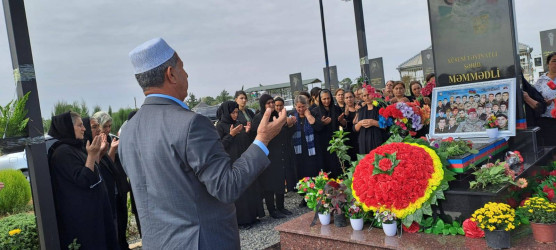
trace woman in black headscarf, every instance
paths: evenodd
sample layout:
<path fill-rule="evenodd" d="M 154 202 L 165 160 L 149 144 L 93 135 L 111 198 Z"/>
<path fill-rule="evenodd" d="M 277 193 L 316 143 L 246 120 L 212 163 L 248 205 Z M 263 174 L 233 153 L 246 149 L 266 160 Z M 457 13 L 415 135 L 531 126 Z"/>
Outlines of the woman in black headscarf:
<path fill-rule="evenodd" d="M 106 146 L 106 138 L 100 135 L 85 144 L 87 154 L 82 150 L 85 128 L 79 114 L 72 112 L 68 112 L 52 117 L 52 122 L 48 134 L 58 140 L 49 150 L 49 162 L 53 187 L 57 220 L 61 246 L 66 247 L 75 240 L 81 245 L 81 249 L 119 249 L 110 205 L 106 188 L 103 184 L 103 180 L 98 168 L 99 154 Z"/>
<path fill-rule="evenodd" d="M 335 153 L 331 154 L 327 149 L 334 132 L 339 130 L 340 126 L 344 127 L 348 124 L 345 119 L 345 115 L 339 107 L 335 105 L 330 91 L 326 89 L 322 89 L 318 97 L 318 101 L 319 105 L 313 110 L 315 113 L 317 122 L 322 124 L 322 129 L 315 131 L 316 141 L 318 142 L 317 147 L 317 151 L 322 157 L 322 165 L 327 172 L 331 172 L 331 177 L 335 178 L 342 174 L 342 170 L 338 159 Z"/>
<path fill-rule="evenodd" d="M 237 103 L 233 101 L 227 101 L 222 103 L 217 112 L 217 117 L 219 121 L 217 123 L 216 128 L 220 137 L 225 150 L 230 156 L 233 162 L 234 161 L 239 158 L 247 149 L 252 143 L 246 133 L 249 132 L 250 126 L 244 126 L 237 121 L 239 113 L 239 107 Z M 247 229 L 251 228 L 251 225 L 257 222 L 257 211 L 262 202 L 260 198 L 260 194 L 257 188 L 257 183 L 255 182 L 243 193 L 235 203 L 236 209 L 237 222 L 240 229 Z"/>
<path fill-rule="evenodd" d="M 270 166 L 265 169 L 258 179 L 262 188 L 266 206 L 271 217 L 277 219 L 283 218 L 287 215 L 292 215 L 292 212 L 285 208 L 284 200 L 286 173 L 286 165 L 293 165 L 290 160 L 292 147 L 289 141 L 295 131 L 293 126 L 295 122 L 295 118 L 289 117 L 286 123 L 279 134 L 272 139 L 268 144 Z M 275 101 L 269 94 L 263 94 L 259 99 L 261 112 L 254 117 L 253 122 L 253 132 L 257 129 L 262 120 L 264 111 L 269 108 L 273 110 L 269 121 L 273 121 L 274 117 L 278 117 L 278 113 L 275 109 Z"/>

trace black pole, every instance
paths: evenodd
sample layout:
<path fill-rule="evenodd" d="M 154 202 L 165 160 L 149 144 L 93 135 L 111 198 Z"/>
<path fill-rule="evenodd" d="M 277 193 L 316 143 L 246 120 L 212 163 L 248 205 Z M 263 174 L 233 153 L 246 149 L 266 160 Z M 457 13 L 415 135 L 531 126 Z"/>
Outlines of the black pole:
<path fill-rule="evenodd" d="M 368 54 L 366 41 L 366 37 L 364 19 L 363 13 L 362 0 L 353 0 L 354 8 L 354 12 L 356 28 L 357 37 L 359 52 L 359 59 L 361 70 L 361 75 L 365 78 L 370 77 L 370 71 L 368 67 Z"/>
<path fill-rule="evenodd" d="M 30 92 L 28 100 L 25 107 L 28 111 L 27 116 L 29 119 L 28 126 L 28 135 L 31 142 L 38 141 L 38 143 L 29 143 L 26 147 L 26 154 L 28 165 L 35 213 L 41 249 L 60 249 L 57 226 L 53 195 L 45 145 L 44 140 L 43 127 L 33 61 L 25 10 L 24 2 L 21 0 L 3 0 L 3 4 L 9 43 L 13 67 L 13 71 L 17 89 L 18 99 Z"/>
<path fill-rule="evenodd" d="M 330 90 L 330 84 L 331 86 L 330 79 L 330 72 L 328 56 L 327 48 L 327 44 L 325 26 L 322 0 L 319 0 L 320 7 L 321 21 L 322 30 L 323 36 L 324 49 L 325 57 L 325 63 L 326 67 L 325 74 L 325 88 Z"/>

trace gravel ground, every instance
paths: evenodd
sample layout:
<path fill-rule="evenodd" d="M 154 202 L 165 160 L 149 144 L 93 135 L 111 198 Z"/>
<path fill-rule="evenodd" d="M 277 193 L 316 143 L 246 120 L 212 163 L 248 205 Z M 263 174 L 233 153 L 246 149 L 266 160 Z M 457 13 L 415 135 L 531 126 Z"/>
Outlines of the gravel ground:
<path fill-rule="evenodd" d="M 282 219 L 275 219 L 269 216 L 268 212 L 265 207 L 266 216 L 260 219 L 260 223 L 253 225 L 252 229 L 244 230 L 240 230 L 241 249 L 263 249 L 271 247 L 280 242 L 279 232 L 273 228 L 277 226 L 310 211 L 311 210 L 306 207 L 301 208 L 298 206 L 302 198 L 301 196 L 296 193 L 290 193 L 285 194 L 285 208 L 289 210 L 294 214 Z"/>
<path fill-rule="evenodd" d="M 254 225 L 249 230 L 240 230 L 241 249 L 265 249 L 269 248 L 274 249 L 280 249 L 278 244 L 280 240 L 279 234 L 280 233 L 273 228 L 279 225 L 310 211 L 311 210 L 306 207 L 301 208 L 298 206 L 302 198 L 301 196 L 296 193 L 287 193 L 285 196 L 285 208 L 289 210 L 294 214 L 282 219 L 275 219 L 269 216 L 269 214 L 265 207 L 266 216 L 260 219 L 261 222 Z M 130 243 L 130 248 L 135 249 L 141 249 L 141 241 L 137 235 L 128 238 L 128 242 Z"/>

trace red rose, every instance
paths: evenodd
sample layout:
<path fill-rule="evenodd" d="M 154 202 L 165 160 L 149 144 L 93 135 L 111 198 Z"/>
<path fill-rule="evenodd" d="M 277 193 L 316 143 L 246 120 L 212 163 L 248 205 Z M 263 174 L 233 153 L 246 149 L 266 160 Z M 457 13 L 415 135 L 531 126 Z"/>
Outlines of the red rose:
<path fill-rule="evenodd" d="M 386 158 L 384 158 L 379 161 L 379 167 L 382 171 L 386 171 L 390 170 L 392 166 L 392 162 L 388 159 Z"/>
<path fill-rule="evenodd" d="M 555 90 L 556 88 L 556 84 L 552 81 L 550 81 L 546 84 L 548 85 L 550 89 Z"/>
<path fill-rule="evenodd" d="M 466 237 L 475 238 L 480 238 L 484 237 L 484 231 L 478 227 L 476 222 L 469 220 L 471 219 L 466 219 L 463 223 L 463 228 Z"/>
<path fill-rule="evenodd" d="M 548 200 L 552 200 L 554 198 L 555 194 L 554 190 L 546 185 L 543 188 L 543 193 L 544 191 L 547 195 Z"/>
<path fill-rule="evenodd" d="M 549 172 L 546 170 L 542 169 L 540 172 L 542 176 L 546 176 L 545 177 L 549 175 Z"/>
<path fill-rule="evenodd" d="M 408 229 L 404 224 L 402 227 L 404 231 L 410 233 L 414 233 L 418 232 L 420 228 L 419 223 L 418 223 L 414 221 L 410 226 Z"/>
<path fill-rule="evenodd" d="M 551 176 L 556 176 L 556 170 L 554 170 L 549 173 Z"/>

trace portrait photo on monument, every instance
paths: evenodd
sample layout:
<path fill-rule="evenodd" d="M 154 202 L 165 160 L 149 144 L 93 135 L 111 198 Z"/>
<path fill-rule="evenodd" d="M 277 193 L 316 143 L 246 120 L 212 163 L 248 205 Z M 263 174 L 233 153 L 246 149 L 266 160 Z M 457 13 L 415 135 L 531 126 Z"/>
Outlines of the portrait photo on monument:
<path fill-rule="evenodd" d="M 477 137 L 486 137 L 486 124 L 489 118 L 496 120 L 501 136 L 511 136 L 515 135 L 515 111 L 516 106 L 515 89 L 515 78 L 508 79 L 443 87 L 438 87 L 433 90 L 430 127 L 429 134 L 434 137 L 460 137 L 464 138 Z"/>

